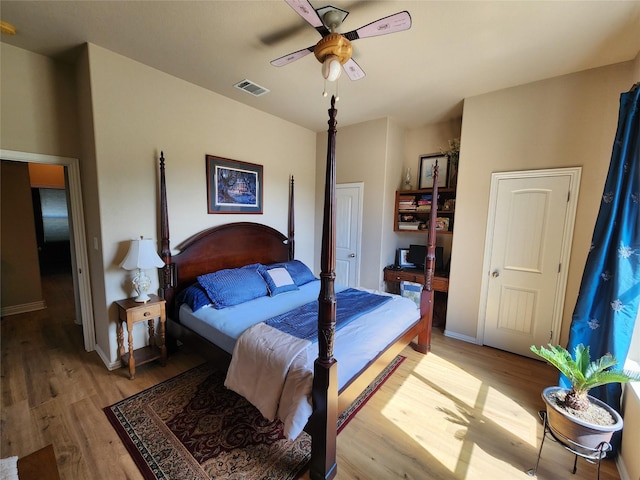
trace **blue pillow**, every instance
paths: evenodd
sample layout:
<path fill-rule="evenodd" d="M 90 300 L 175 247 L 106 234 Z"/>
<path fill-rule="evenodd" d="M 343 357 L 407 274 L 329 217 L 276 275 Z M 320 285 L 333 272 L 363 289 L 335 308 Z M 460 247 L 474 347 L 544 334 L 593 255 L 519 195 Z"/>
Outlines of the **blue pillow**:
<path fill-rule="evenodd" d="M 197 281 L 203 288 L 211 299 L 214 306 L 219 309 L 239 304 L 268 294 L 266 282 L 258 272 L 259 264 L 252 264 L 241 268 L 220 270 L 215 272 L 199 276 Z"/>
<path fill-rule="evenodd" d="M 285 292 L 296 290 L 298 290 L 298 286 L 296 285 L 288 271 L 284 266 L 268 267 L 261 265 L 258 269 L 258 271 L 266 282 L 269 292 L 272 297 Z"/>
<path fill-rule="evenodd" d="M 194 312 L 205 306 L 210 305 L 212 302 L 205 291 L 200 285 L 199 283 L 194 283 L 179 293 L 176 299 L 178 308 L 181 304 L 185 303 L 190 306 L 193 312 Z"/>
<path fill-rule="evenodd" d="M 291 260 L 291 261 L 274 264 L 269 266 L 269 268 L 279 267 L 284 266 L 287 270 L 298 287 L 317 279 L 308 267 L 302 262 L 298 260 Z"/>

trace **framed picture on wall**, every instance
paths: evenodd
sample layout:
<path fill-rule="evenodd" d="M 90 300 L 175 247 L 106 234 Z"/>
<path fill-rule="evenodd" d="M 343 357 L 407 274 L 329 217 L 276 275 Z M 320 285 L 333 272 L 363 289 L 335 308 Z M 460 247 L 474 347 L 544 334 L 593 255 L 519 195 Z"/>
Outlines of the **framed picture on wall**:
<path fill-rule="evenodd" d="M 444 154 L 432 154 L 420 156 L 419 175 L 418 189 L 424 189 L 433 188 L 433 170 L 437 162 L 438 167 L 438 187 L 446 188 L 448 184 L 448 156 Z"/>
<path fill-rule="evenodd" d="M 228 159 L 210 155 L 206 155 L 207 192 L 208 210 L 209 214 L 222 213 L 247 213 L 262 214 L 263 188 L 263 166 L 255 164 Z"/>

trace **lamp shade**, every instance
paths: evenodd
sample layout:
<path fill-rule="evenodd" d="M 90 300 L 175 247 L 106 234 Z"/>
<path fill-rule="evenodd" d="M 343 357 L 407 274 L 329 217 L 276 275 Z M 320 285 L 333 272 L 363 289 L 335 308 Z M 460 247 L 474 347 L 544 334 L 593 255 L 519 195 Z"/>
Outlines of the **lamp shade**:
<path fill-rule="evenodd" d="M 121 268 L 128 270 L 141 269 L 145 269 L 154 267 L 159 268 L 164 266 L 164 263 L 155 250 L 153 242 L 151 239 L 145 239 L 141 237 L 140 239 L 132 240 L 127 255 L 120 265 Z"/>
<path fill-rule="evenodd" d="M 151 285 L 151 279 L 145 274 L 144 269 L 155 267 L 159 268 L 164 266 L 164 263 L 155 250 L 152 240 L 141 237 L 139 240 L 132 240 L 127 254 L 120 267 L 127 270 L 138 270 L 132 279 L 132 283 L 139 296 L 134 300 L 137 302 L 148 302 L 150 298 L 147 293 Z"/>

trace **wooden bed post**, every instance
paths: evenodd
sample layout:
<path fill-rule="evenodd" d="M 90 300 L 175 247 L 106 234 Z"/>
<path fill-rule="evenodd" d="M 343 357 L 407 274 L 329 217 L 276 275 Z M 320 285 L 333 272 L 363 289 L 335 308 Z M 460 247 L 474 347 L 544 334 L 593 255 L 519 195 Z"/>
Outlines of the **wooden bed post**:
<path fill-rule="evenodd" d="M 161 249 L 160 255 L 165 264 L 162 268 L 162 273 L 160 289 L 160 296 L 166 300 L 168 305 L 173 305 L 172 301 L 174 282 L 174 266 L 171 260 L 170 241 L 167 197 L 166 190 L 165 161 L 163 151 L 161 151 L 160 159 L 160 219 L 161 241 L 160 245 Z M 173 312 L 168 313 L 173 314 Z"/>
<path fill-rule="evenodd" d="M 336 163 L 335 156 L 336 120 L 335 97 L 332 95 L 329 116 L 323 230 L 321 265 L 318 322 L 318 344 L 319 354 L 314 364 L 314 373 L 312 395 L 314 410 L 310 420 L 312 435 L 312 446 L 310 466 L 310 479 L 333 479 L 337 473 L 336 452 L 338 393 L 337 362 L 333 356 L 336 319 L 335 270 L 335 243 L 336 235 L 335 218 Z"/>
<path fill-rule="evenodd" d="M 418 337 L 418 343 L 415 347 L 420 353 L 428 353 L 431 349 L 431 342 L 434 298 L 433 281 L 435 266 L 436 228 L 438 193 L 438 171 L 439 169 L 437 159 L 434 166 L 433 179 L 432 202 L 430 215 L 427 251 L 424 269 L 425 269 L 425 283 L 422 288 L 420 306 L 420 313 L 423 320 L 424 327 Z"/>
<path fill-rule="evenodd" d="M 290 183 L 289 208 L 288 227 L 288 238 L 289 256 L 289 260 L 293 260 L 295 257 L 295 230 L 294 223 L 295 225 L 294 202 L 294 178 L 291 174 Z"/>

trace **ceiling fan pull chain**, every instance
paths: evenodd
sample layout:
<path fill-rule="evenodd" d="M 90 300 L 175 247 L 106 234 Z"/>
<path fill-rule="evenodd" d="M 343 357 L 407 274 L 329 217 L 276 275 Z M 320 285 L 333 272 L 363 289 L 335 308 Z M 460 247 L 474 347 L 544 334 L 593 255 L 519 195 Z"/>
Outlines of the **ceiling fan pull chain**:
<path fill-rule="evenodd" d="M 336 102 L 339 101 L 339 81 L 336 81 L 335 84 L 335 100 Z M 327 81 L 325 78 L 324 82 L 324 86 L 322 95 L 323 97 L 327 97 L 328 95 L 326 87 L 327 85 Z"/>

